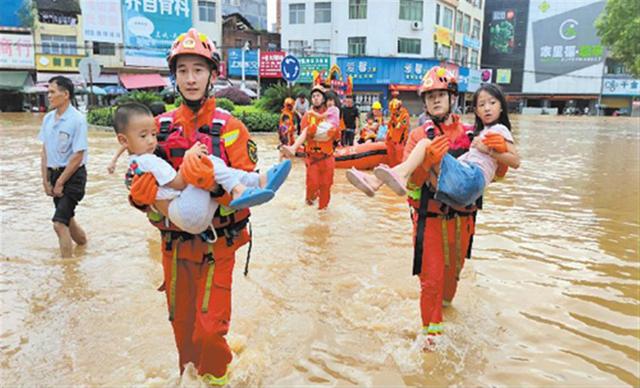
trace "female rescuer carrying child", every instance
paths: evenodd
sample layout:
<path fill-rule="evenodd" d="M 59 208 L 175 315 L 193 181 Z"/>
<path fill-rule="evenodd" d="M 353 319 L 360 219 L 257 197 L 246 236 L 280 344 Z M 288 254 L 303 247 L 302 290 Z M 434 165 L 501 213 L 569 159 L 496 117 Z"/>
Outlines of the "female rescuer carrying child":
<path fill-rule="evenodd" d="M 411 174 L 407 186 L 414 230 L 414 249 L 413 274 L 419 276 L 421 288 L 420 308 L 423 328 L 422 333 L 426 336 L 424 346 L 429 349 L 436 344 L 438 336 L 443 333 L 442 316 L 442 305 L 450 303 L 455 295 L 460 272 L 464 264 L 464 258 L 470 256 L 470 249 L 475 223 L 475 215 L 481 204 L 481 197 L 476 203 L 462 208 L 450 206 L 434 198 L 435 189 L 429 182 L 430 171 L 433 166 L 439 165 L 445 154 L 449 153 L 455 159 L 469 151 L 472 142 L 467 132 L 472 132 L 472 127 L 463 125 L 457 115 L 451 113 L 451 108 L 457 92 L 457 82 L 454 76 L 445 68 L 437 66 L 430 69 L 425 75 L 418 91 L 424 101 L 429 119 L 425 124 L 411 131 L 404 156 L 405 161 L 421 139 L 433 140 L 427 148 L 424 162 Z M 356 170 L 350 170 L 347 174 L 349 181 L 358 187 L 363 185 L 374 192 L 384 183 L 375 176 L 365 174 Z M 499 135 L 486 137 L 485 144 L 495 152 L 506 152 L 505 139 Z"/>
<path fill-rule="evenodd" d="M 174 169 L 178 169 L 188 183 L 208 191 L 220 205 L 213 218 L 212 223 L 218 238 L 214 241 L 181 230 L 164 218 L 148 212 L 151 223 L 160 230 L 164 281 L 162 288 L 166 294 L 169 316 L 179 356 L 179 368 L 182 373 L 187 363 L 193 363 L 199 376 L 206 384 L 222 386 L 228 383 L 228 366 L 232 359 L 232 353 L 225 337 L 230 327 L 232 278 L 236 251 L 251 240 L 248 228 L 249 209 L 235 210 L 228 208 L 230 194 L 214 188 L 214 170 L 209 158 L 184 157 L 185 151 L 198 142 L 205 144 L 208 153 L 222 158 L 229 167 L 253 172 L 257 162 L 257 148 L 244 124 L 224 110 L 217 108 L 215 98 L 209 95 L 218 73 L 220 57 L 216 48 L 209 38 L 193 29 L 174 40 L 167 60 L 170 72 L 175 76 L 177 89 L 184 101 L 176 110 L 160 115 L 156 120 L 158 128 L 158 144 Z M 133 179 L 130 194 L 133 205 L 146 211 L 155 202 L 158 185 L 152 174 L 147 173 Z"/>
<path fill-rule="evenodd" d="M 317 197 L 319 199 L 318 209 L 324 209 L 328 206 L 330 199 L 330 192 L 333 181 L 335 167 L 334 148 L 334 142 L 340 138 L 339 125 L 339 114 L 332 109 L 327 110 L 325 89 L 320 85 L 315 85 L 311 91 L 311 100 L 312 106 L 310 110 L 306 112 L 302 119 L 301 126 L 301 132 L 293 145 L 280 147 L 282 155 L 289 158 L 295 156 L 295 151 L 300 145 L 305 144 L 306 186 L 306 201 L 311 206 Z"/>

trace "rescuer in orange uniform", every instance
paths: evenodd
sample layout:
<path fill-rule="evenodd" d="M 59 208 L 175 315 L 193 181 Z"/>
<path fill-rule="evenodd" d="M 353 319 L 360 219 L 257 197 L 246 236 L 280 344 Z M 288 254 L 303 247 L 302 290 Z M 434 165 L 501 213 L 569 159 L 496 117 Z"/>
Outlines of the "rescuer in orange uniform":
<path fill-rule="evenodd" d="M 388 123 L 388 129 L 385 140 L 387 146 L 388 164 L 391 168 L 392 167 L 402 162 L 404 153 L 404 147 L 408 138 L 410 122 L 410 115 L 408 111 L 403 105 L 401 99 L 393 98 L 389 104 L 390 112 L 390 119 Z"/>
<path fill-rule="evenodd" d="M 179 366 L 182 374 L 187 363 L 193 363 L 201 379 L 210 386 L 221 386 L 228 383 L 228 365 L 232 359 L 232 353 L 225 338 L 230 326 L 232 273 L 234 267 L 236 250 L 251 240 L 246 227 L 251 213 L 247 210 L 234 211 L 226 207 L 230 196 L 214 184 L 212 166 L 197 157 L 183 159 L 184 151 L 197 142 L 205 144 L 210 154 L 219 156 L 230 166 L 248 171 L 254 170 L 257 160 L 257 149 L 244 124 L 225 111 L 216 107 L 215 98 L 208 95 L 217 76 L 220 58 L 216 48 L 209 38 L 193 29 L 174 40 L 168 59 L 169 68 L 176 80 L 176 87 L 185 102 L 177 109 L 157 117 L 159 151 L 176 169 L 180 168 L 187 182 L 212 192 L 220 206 L 212 221 L 212 227 L 202 235 L 192 235 L 180 230 L 160 215 L 148 209 L 156 197 L 157 183 L 150 173 L 134 178 L 130 192 L 133 205 L 146 211 L 152 224 L 160 230 L 162 239 L 162 262 L 164 270 L 164 282 L 161 288 L 166 294 L 169 314 L 179 355 Z"/>
<path fill-rule="evenodd" d="M 304 143 L 306 156 L 305 160 L 306 170 L 306 203 L 312 205 L 317 198 L 319 198 L 319 209 L 324 209 L 329 205 L 331 188 L 333 181 L 335 168 L 334 147 L 334 142 L 339 139 L 340 133 L 338 127 L 339 123 L 327 119 L 326 110 L 326 90 L 320 85 L 315 85 L 311 91 L 311 99 L 312 107 L 303 117 L 301 124 L 301 132 L 293 145 L 280 147 L 282 155 L 289 158 L 295 156 L 295 150 Z"/>

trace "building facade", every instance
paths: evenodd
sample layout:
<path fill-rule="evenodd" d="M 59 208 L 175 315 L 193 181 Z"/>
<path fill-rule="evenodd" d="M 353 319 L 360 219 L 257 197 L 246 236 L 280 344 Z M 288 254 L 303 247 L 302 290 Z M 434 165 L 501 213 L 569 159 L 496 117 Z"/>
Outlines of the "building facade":
<path fill-rule="evenodd" d="M 267 31 L 267 0 L 222 0 L 222 6 L 223 16 L 238 13 L 242 15 L 253 27 L 256 30 L 263 31 Z"/>

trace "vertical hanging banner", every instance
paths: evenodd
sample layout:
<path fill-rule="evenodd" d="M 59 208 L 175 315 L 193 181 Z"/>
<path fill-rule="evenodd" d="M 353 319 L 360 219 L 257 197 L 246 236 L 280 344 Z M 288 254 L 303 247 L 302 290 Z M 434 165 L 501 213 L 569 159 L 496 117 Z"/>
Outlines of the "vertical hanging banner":
<path fill-rule="evenodd" d="M 122 15 L 121 11 L 120 0 L 81 0 L 81 7 L 83 18 L 83 31 L 85 40 L 118 44 L 123 42 L 122 25 Z"/>
<path fill-rule="evenodd" d="M 166 58 L 172 42 L 180 34 L 186 32 L 192 25 L 192 15 L 191 0 L 123 0 L 123 8 L 125 47 L 125 65 L 160 67 L 167 67 Z"/>
<path fill-rule="evenodd" d="M 281 63 L 286 54 L 284 51 L 274 51 L 272 52 L 261 52 L 260 55 L 259 73 L 261 78 L 282 78 Z"/>

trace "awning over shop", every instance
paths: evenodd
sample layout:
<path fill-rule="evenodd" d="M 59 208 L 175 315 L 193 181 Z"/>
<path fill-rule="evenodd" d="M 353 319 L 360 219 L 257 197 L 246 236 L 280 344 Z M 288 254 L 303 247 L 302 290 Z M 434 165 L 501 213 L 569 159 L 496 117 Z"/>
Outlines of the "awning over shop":
<path fill-rule="evenodd" d="M 25 71 L 0 71 L 0 90 L 21 91 L 25 85 L 29 73 Z"/>
<path fill-rule="evenodd" d="M 96 84 L 114 85 L 118 85 L 119 83 L 119 79 L 117 74 L 100 74 L 98 77 L 93 79 L 93 83 Z"/>
<path fill-rule="evenodd" d="M 126 89 L 138 89 L 142 88 L 163 87 L 167 86 L 167 84 L 163 78 L 163 77 L 158 74 L 120 74 L 119 76 L 121 82 Z"/>
<path fill-rule="evenodd" d="M 41 72 L 37 72 L 37 83 L 48 83 L 50 79 L 56 76 L 63 76 L 69 78 L 76 86 L 84 84 L 84 80 L 80 74 L 74 73 L 55 73 Z"/>

